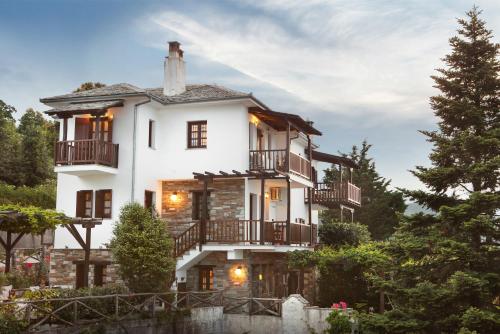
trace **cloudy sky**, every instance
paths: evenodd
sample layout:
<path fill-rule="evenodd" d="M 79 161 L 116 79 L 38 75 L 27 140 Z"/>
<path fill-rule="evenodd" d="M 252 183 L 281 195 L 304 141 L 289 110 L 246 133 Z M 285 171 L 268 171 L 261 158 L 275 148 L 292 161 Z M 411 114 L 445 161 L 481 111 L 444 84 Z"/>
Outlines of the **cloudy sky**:
<path fill-rule="evenodd" d="M 27 108 L 48 109 L 38 102 L 38 98 L 69 92 L 85 81 L 100 81 L 108 84 L 126 82 L 142 87 L 162 86 L 163 64 L 167 40 L 178 40 L 184 46 L 189 83 L 216 83 L 252 93 L 277 111 L 298 113 L 312 120 L 324 134 L 317 141 L 323 151 L 332 153 L 349 151 L 351 146 L 367 139 L 373 146 L 372 153 L 381 174 L 393 180 L 393 186 L 420 187 L 418 181 L 407 171 L 417 164 L 426 166 L 430 147 L 416 130 L 434 128 L 435 120 L 428 104 L 428 97 L 436 93 L 429 77 L 441 63 L 440 59 L 449 51 L 447 39 L 455 34 L 457 17 L 461 17 L 474 3 L 484 10 L 483 17 L 494 32 L 500 35 L 500 1 L 492 0 L 421 0 L 417 1 L 351 0 L 267 0 L 177 1 L 11 0 L 0 0 L 0 98 L 18 109 L 18 117 Z"/>

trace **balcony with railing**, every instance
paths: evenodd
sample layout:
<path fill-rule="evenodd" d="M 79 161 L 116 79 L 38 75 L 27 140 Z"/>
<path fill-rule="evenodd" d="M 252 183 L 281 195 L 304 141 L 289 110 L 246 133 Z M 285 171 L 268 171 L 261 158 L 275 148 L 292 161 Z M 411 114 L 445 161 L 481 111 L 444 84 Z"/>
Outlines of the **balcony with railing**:
<path fill-rule="evenodd" d="M 228 220 L 208 220 L 204 223 L 200 222 L 196 222 L 183 232 L 174 237 L 174 252 L 176 257 L 182 255 L 187 251 L 199 244 L 229 244 L 280 245 L 285 245 L 307 247 L 313 247 L 317 234 L 317 225 L 313 225 L 293 223 L 289 223 L 289 231 L 287 232 L 287 221 L 265 221 L 262 230 L 260 220 L 246 220 L 230 219 Z"/>
<path fill-rule="evenodd" d="M 335 183 L 315 183 L 314 188 L 311 189 L 311 198 L 312 204 L 316 204 L 328 207 L 332 207 L 341 204 L 353 206 L 361 206 L 361 189 L 350 182 L 339 182 Z M 308 197 L 306 191 L 306 203 L 310 200 Z"/>
<path fill-rule="evenodd" d="M 249 157 L 249 169 L 252 171 L 270 171 L 275 170 L 287 173 L 291 172 L 310 180 L 311 174 L 311 165 L 310 161 L 299 155 L 288 151 L 285 149 L 278 149 L 276 150 L 250 150 Z"/>
<path fill-rule="evenodd" d="M 104 171 L 111 169 L 116 169 L 118 166 L 118 151 L 119 145 L 106 141 L 94 139 L 84 139 L 80 140 L 69 140 L 56 142 L 55 151 L 55 159 L 56 171 L 61 172 L 65 172 L 78 175 L 84 173 Z"/>

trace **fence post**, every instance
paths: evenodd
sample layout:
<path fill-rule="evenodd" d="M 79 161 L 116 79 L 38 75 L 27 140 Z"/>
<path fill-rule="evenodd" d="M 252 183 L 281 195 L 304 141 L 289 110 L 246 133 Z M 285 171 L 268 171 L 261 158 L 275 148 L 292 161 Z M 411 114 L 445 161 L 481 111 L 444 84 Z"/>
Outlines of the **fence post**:
<path fill-rule="evenodd" d="M 152 308 L 152 318 L 155 318 L 155 314 L 156 314 L 155 310 L 156 302 L 156 294 L 153 295 Z"/>
<path fill-rule="evenodd" d="M 119 316 L 119 301 L 118 294 L 115 294 L 115 316 L 117 320 Z"/>
<path fill-rule="evenodd" d="M 74 300 L 73 303 L 73 322 L 76 326 L 76 324 L 78 320 L 78 304 L 76 300 Z"/>

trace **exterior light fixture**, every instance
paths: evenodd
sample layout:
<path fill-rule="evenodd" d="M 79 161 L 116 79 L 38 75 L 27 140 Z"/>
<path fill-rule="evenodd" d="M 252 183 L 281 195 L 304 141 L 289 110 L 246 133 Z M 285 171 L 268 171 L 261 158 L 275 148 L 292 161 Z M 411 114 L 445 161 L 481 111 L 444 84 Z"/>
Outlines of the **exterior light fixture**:
<path fill-rule="evenodd" d="M 262 281 L 263 279 L 263 274 L 261 273 L 259 273 L 258 278 L 259 281 Z"/>
<path fill-rule="evenodd" d="M 239 266 L 235 269 L 235 274 L 238 278 L 239 277 L 242 275 L 242 268 L 243 267 Z"/>
<path fill-rule="evenodd" d="M 173 202 L 175 202 L 179 199 L 178 198 L 177 192 L 173 192 L 170 196 L 170 200 Z"/>
<path fill-rule="evenodd" d="M 269 196 L 269 192 L 265 192 L 265 198 L 268 199 L 270 195 Z"/>

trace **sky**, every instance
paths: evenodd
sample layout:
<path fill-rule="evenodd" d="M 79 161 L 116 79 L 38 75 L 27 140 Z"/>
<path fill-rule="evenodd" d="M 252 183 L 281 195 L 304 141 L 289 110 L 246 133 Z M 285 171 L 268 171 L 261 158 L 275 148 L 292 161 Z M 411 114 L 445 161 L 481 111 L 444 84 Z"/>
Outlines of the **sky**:
<path fill-rule="evenodd" d="M 29 106 L 41 111 L 50 109 L 39 102 L 39 98 L 71 92 L 84 81 L 97 81 L 109 84 L 127 82 L 144 88 L 162 86 L 164 57 L 167 53 L 167 41 L 179 40 L 185 53 L 188 83 L 214 83 L 253 94 L 274 110 L 299 114 L 313 122 L 323 135 L 315 140 L 320 146 L 319 150 L 330 153 L 347 152 L 366 139 L 372 145 L 371 154 L 381 175 L 392 180 L 392 187 L 421 188 L 422 184 L 408 171 L 419 165 L 429 166 L 427 157 L 432 147 L 418 131 L 436 129 L 436 120 L 429 106 L 429 97 L 437 93 L 430 77 L 442 65 L 441 58 L 449 52 L 448 39 L 456 34 L 457 20 L 476 3 L 483 11 L 483 17 L 495 34 L 496 43 L 500 32 L 500 0 L 421 0 L 417 1 L 353 0 L 241 0 L 207 1 L 45 0 L 0 0 L 0 99 L 16 108 L 18 119 Z"/>

